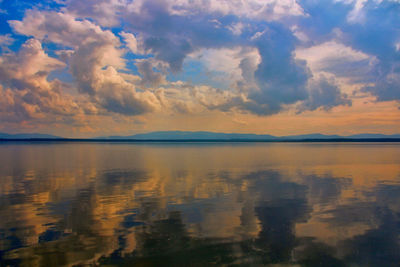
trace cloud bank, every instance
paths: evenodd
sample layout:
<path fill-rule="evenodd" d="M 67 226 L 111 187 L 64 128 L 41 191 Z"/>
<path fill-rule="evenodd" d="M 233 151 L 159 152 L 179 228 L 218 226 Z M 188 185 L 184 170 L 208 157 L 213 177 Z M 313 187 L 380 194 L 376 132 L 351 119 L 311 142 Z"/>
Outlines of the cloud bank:
<path fill-rule="evenodd" d="M 254 115 L 263 117 L 286 112 L 297 114 L 314 111 L 331 112 L 336 106 L 352 107 L 353 95 L 363 94 L 373 97 L 379 102 L 394 101 L 400 104 L 400 16 L 400 3 L 396 1 L 327 1 L 319 2 L 304 0 L 267 1 L 253 0 L 228 1 L 224 0 L 150 0 L 146 1 L 114 0 L 88 1 L 66 0 L 50 6 L 47 2 L 17 7 L 1 3 L 1 8 L 11 11 L 5 15 L 8 27 L 0 37 L 0 83 L 1 93 L 0 121 L 32 124 L 47 124 L 53 121 L 73 125 L 88 125 L 93 117 L 100 116 L 118 119 L 156 114 L 200 114 L 211 112 Z M 357 85 L 357 92 L 346 89 Z"/>

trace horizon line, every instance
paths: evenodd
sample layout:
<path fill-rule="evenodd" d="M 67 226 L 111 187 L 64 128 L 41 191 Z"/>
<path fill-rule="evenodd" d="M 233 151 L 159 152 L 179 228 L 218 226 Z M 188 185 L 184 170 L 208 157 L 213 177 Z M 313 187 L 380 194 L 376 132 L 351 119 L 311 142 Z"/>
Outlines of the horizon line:
<path fill-rule="evenodd" d="M 68 143 L 79 142 L 102 143 L 321 143 L 319 142 L 327 143 L 332 142 L 336 143 L 363 142 L 369 143 L 374 142 L 381 142 L 385 143 L 390 142 L 400 142 L 400 138 L 396 137 L 391 138 L 318 138 L 280 139 L 276 140 L 270 139 L 242 139 L 238 138 L 234 139 L 116 139 L 82 138 L 21 138 L 17 139 L 7 138 L 0 138 L 0 143 L 18 142 L 33 142 L 38 143 L 42 142 L 53 143 L 62 142 Z"/>
<path fill-rule="evenodd" d="M 129 140 L 132 140 L 134 136 L 158 133 L 208 133 L 212 134 L 241 135 L 251 135 L 260 137 L 261 136 L 268 136 L 276 138 L 289 138 L 299 137 L 299 139 L 319 139 L 316 137 L 303 137 L 301 136 L 313 135 L 330 136 L 334 136 L 333 139 L 338 138 L 342 139 L 345 138 L 375 138 L 373 139 L 380 138 L 400 138 L 400 137 L 390 137 L 393 136 L 400 135 L 400 133 L 393 133 L 389 134 L 381 133 L 374 133 L 366 132 L 343 135 L 339 134 L 328 134 L 317 132 L 283 135 L 275 135 L 267 133 L 251 133 L 229 132 L 203 131 L 194 131 L 172 130 L 163 130 L 159 131 L 154 131 L 139 133 L 135 133 L 127 135 L 119 135 L 115 134 L 94 136 L 92 137 L 66 137 L 48 133 L 30 132 L 11 133 L 5 132 L 0 132 L 0 139 L 47 139 L 45 138 L 52 139 L 76 139 L 76 140 L 80 139 L 84 140 L 95 139 L 103 139 L 110 140 L 109 138 L 117 137 L 121 139 L 125 138 Z M 15 138 L 11 137 L 16 135 L 46 135 L 52 137 L 33 137 Z M 382 137 L 352 137 L 358 135 L 382 135 Z M 162 140 L 179 140 L 179 137 L 169 137 Z M 1 133 L 2 134 L 10 135 L 10 138 L 1 137 Z M 161 140 L 160 138 L 149 138 L 145 140 Z M 250 138 L 246 138 L 236 137 L 230 139 L 252 139 Z M 209 138 L 212 139 L 218 140 L 221 138 Z M 200 138 L 193 138 L 193 140 L 200 139 L 204 140 Z M 224 140 L 228 140 L 225 137 Z M 143 140 L 145 139 L 137 139 L 139 140 Z M 183 140 L 189 140 L 188 138 Z M 325 140 L 326 138 L 322 138 Z"/>

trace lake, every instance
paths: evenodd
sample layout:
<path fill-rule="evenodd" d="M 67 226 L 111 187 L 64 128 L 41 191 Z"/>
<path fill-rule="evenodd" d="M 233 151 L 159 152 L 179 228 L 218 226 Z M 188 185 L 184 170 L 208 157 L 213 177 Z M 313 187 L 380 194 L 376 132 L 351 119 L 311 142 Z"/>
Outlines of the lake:
<path fill-rule="evenodd" d="M 400 143 L 160 143 L 1 143 L 0 151 L 0 265 L 37 266 L 83 265 L 132 266 L 261 266 L 268 265 L 291 266 L 400 266 Z"/>

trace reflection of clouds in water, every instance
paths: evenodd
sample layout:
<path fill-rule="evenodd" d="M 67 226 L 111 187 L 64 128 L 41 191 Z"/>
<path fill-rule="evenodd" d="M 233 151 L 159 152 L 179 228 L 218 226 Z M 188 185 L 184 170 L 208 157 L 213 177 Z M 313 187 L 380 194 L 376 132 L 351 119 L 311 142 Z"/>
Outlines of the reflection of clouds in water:
<path fill-rule="evenodd" d="M 363 231 L 338 242 L 337 247 L 337 254 L 346 260 L 346 262 L 364 266 L 396 266 L 400 260 L 400 216 L 399 212 L 400 204 L 399 199 L 400 185 L 392 184 L 380 184 L 375 187 L 363 193 L 367 196 L 367 200 L 361 201 L 356 201 L 343 205 L 339 205 L 330 210 L 325 211 L 329 216 L 325 220 L 332 228 L 363 227 Z"/>
<path fill-rule="evenodd" d="M 0 185 L 0 216 L 7 219 L 0 221 L 0 259 L 10 264 L 17 263 L 21 260 L 27 264 L 45 265 L 50 262 L 54 264 L 92 263 L 98 261 L 105 263 L 121 263 L 126 260 L 133 264 L 187 264 L 193 262 L 201 264 L 241 264 L 298 263 L 313 265 L 317 262 L 334 262 L 338 266 L 346 261 L 361 265 L 383 262 L 388 265 L 398 260 L 399 209 L 400 186 L 395 182 L 366 187 L 355 184 L 350 176 L 334 176 L 335 166 L 322 174 L 320 170 L 313 172 L 308 157 L 305 169 L 299 157 L 297 164 L 288 166 L 280 163 L 279 168 L 255 167 L 249 162 L 239 163 L 241 147 L 225 147 L 226 151 L 239 152 L 223 159 L 207 158 L 207 153 L 216 152 L 215 147 L 201 149 L 203 154 L 190 155 L 181 148 L 165 148 L 148 152 L 141 147 L 131 150 L 124 148 L 124 160 L 109 146 L 111 157 L 97 155 L 78 167 L 52 168 L 19 162 Z M 266 150 L 266 165 L 276 160 Z M 185 162 L 173 162 L 174 155 Z M 390 179 L 383 172 L 381 181 Z M 261 153 L 254 146 L 255 153 Z M 329 161 L 333 155 L 326 155 Z M 358 168 L 364 168 L 358 161 Z"/>

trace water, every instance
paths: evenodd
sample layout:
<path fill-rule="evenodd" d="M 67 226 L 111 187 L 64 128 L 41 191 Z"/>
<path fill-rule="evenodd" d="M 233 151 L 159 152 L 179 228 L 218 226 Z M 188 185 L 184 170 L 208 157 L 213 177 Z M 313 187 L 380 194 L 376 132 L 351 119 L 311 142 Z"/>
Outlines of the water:
<path fill-rule="evenodd" d="M 0 149 L 0 265 L 47 266 L 73 265 L 202 266 L 218 265 L 254 266 L 274 264 L 296 266 L 396 266 L 400 264 L 400 144 L 351 143 L 341 144 L 336 143 L 206 144 L 114 144 L 100 143 L 20 144 L 2 143 Z"/>

